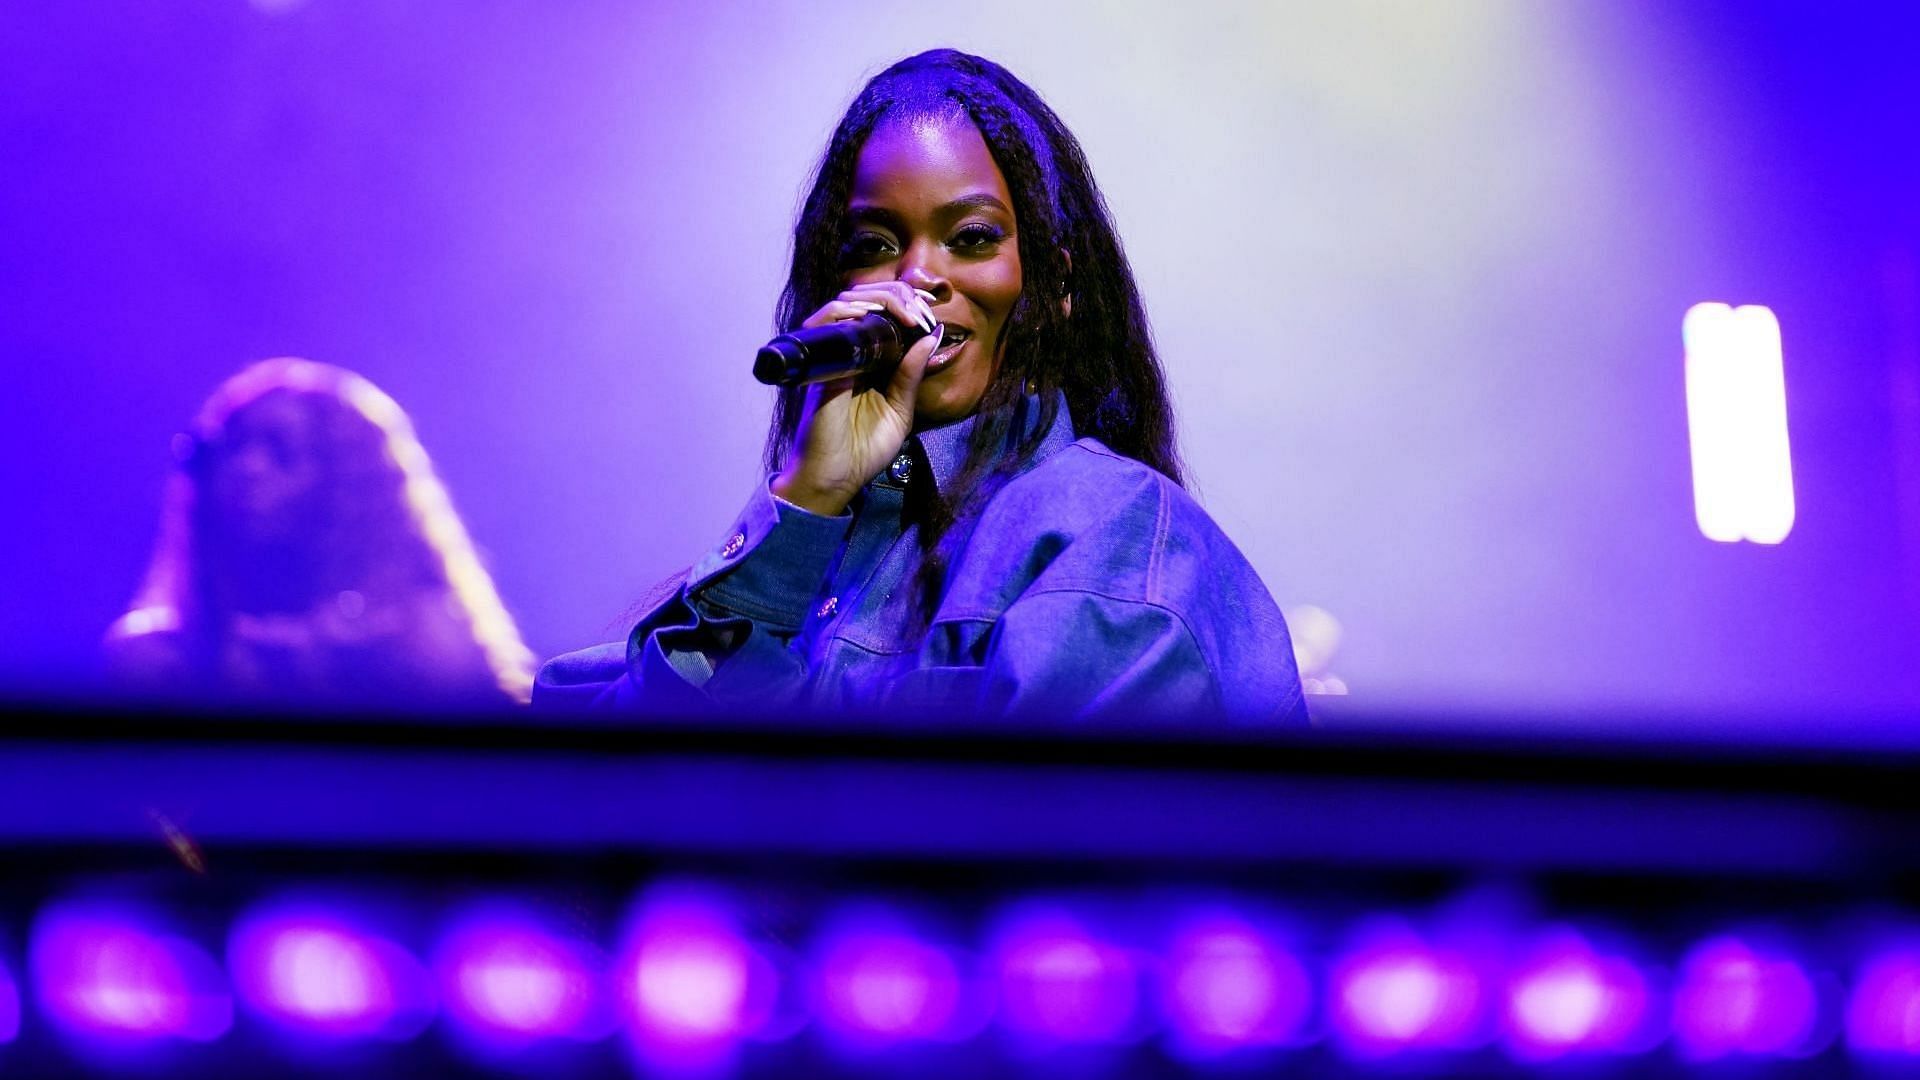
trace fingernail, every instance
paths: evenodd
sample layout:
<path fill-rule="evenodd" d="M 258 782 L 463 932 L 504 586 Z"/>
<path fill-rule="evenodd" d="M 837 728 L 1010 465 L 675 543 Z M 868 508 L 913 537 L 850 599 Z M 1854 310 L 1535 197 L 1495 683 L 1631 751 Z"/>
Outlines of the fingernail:
<path fill-rule="evenodd" d="M 935 296 L 928 291 L 923 289 L 916 288 L 914 291 L 917 295 L 929 304 L 936 302 Z"/>
<path fill-rule="evenodd" d="M 866 311 L 875 312 L 884 311 L 884 305 L 879 303 L 864 301 L 849 301 L 851 305 Z"/>

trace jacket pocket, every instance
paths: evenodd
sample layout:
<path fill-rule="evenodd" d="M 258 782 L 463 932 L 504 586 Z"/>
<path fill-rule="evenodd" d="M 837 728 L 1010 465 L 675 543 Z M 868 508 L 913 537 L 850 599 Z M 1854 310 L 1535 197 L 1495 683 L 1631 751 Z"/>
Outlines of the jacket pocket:
<path fill-rule="evenodd" d="M 987 683 L 984 669 L 976 666 L 928 666 L 914 669 L 902 675 L 894 684 L 889 695 L 890 705 L 930 711 L 929 719 L 948 714 L 971 714 L 987 706 L 983 696 Z"/>

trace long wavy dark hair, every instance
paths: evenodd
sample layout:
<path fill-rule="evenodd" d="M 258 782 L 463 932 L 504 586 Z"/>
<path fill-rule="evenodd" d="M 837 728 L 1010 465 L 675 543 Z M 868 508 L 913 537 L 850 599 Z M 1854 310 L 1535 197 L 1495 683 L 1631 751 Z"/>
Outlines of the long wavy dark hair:
<path fill-rule="evenodd" d="M 178 638 L 190 666 L 211 669 L 218 664 L 222 636 L 245 595 L 278 588 L 300 606 L 351 589 L 370 600 L 427 597 L 460 626 L 460 643 L 435 642 L 432 647 L 475 658 L 507 697 L 524 702 L 530 693 L 532 659 L 405 413 L 395 401 L 362 376 L 332 365 L 289 357 L 258 362 L 225 381 L 205 404 L 175 448 L 180 464 L 166 482 L 160 532 L 144 579 L 129 609 L 107 632 L 109 649 L 150 634 Z M 207 491 L 216 462 L 227 452 L 227 433 L 235 420 L 274 396 L 290 398 L 312 424 L 319 478 L 312 517 L 284 558 L 266 562 L 249 556 L 236 532 L 239 523 Z M 387 643 L 396 650 L 416 644 L 410 639 Z"/>
<path fill-rule="evenodd" d="M 841 118 L 813 178 L 794 231 L 791 270 L 776 311 L 776 329 L 788 332 L 844 289 L 849 275 L 843 253 L 850 234 L 849 203 L 858 157 L 869 136 L 884 119 L 965 117 L 977 128 L 1003 175 L 1012 196 L 1023 285 L 1003 338 L 997 370 L 980 401 L 967 455 L 956 481 L 931 502 L 919 541 L 930 554 L 923 575 L 923 602 L 931 607 L 946 560 L 941 542 L 957 521 L 976 511 L 1032 457 L 1064 398 L 1076 432 L 1150 466 L 1184 487 L 1167 385 L 1130 267 L 1078 140 L 1036 92 L 997 63 L 952 49 L 935 49 L 901 60 L 868 81 Z M 802 413 L 803 388 L 783 390 L 774 410 L 764 458 L 770 472 L 782 468 Z M 1042 413 L 1025 416 L 1031 392 Z"/>

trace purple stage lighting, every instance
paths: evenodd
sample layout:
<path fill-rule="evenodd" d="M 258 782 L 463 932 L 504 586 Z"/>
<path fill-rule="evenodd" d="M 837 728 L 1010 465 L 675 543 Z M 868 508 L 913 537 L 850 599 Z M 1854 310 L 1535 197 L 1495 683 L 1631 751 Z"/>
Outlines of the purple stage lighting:
<path fill-rule="evenodd" d="M 1003 1024 L 1017 1036 L 1043 1044 L 1117 1042 L 1134 1031 L 1139 1006 L 1138 971 L 1129 953 L 1095 936 L 1076 918 L 1063 912 L 1048 911 L 1028 914 L 1008 923 L 996 950 Z"/>
<path fill-rule="evenodd" d="M 1686 311 L 1682 331 L 1685 350 L 1685 387 L 1697 523 L 1704 536 L 1719 542 L 1781 543 L 1794 525 L 1795 509 L 1780 326 L 1773 310 L 1757 304 L 1734 308 L 1722 303 L 1700 303 Z"/>
<path fill-rule="evenodd" d="M 1882 956 L 1870 961 L 1862 970 L 1848 1005 L 1847 1024 L 1849 1043 L 1855 1050 L 1878 1054 L 1920 1055 L 1920 951 L 1907 950 Z"/>
<path fill-rule="evenodd" d="M 1332 1012 L 1335 1028 L 1347 1048 L 1365 1057 L 1409 1049 L 1452 1048 L 1468 1044 L 1480 1028 L 1482 1012 L 1481 981 L 1472 964 L 1458 953 L 1433 947 L 1410 929 L 1396 923 L 1375 926 L 1361 935 L 1357 946 L 1335 965 L 1332 976 Z"/>
<path fill-rule="evenodd" d="M 728 1039 L 744 1034 L 751 964 L 746 945 L 734 934 L 690 921 L 654 927 L 641 942 L 632 971 L 632 984 L 639 1021 L 644 1029 L 670 1039 L 692 1041 Z"/>
<path fill-rule="evenodd" d="M 956 963 L 948 953 L 913 934 L 902 922 L 877 914 L 843 920 L 842 925 L 825 933 L 816 959 L 818 1010 L 823 1025 L 842 1040 L 856 1045 L 877 1046 L 901 1041 L 952 1038 L 961 1010 L 962 983 Z"/>
<path fill-rule="evenodd" d="M 779 982 L 771 964 L 758 954 L 742 934 L 730 906 L 718 896 L 687 888 L 656 889 L 638 908 L 618 970 L 619 993 L 633 1031 L 636 1047 L 649 1067 L 678 1071 L 705 1071 L 729 1060 L 740 1040 L 758 1032 L 770 1013 Z"/>
<path fill-rule="evenodd" d="M 36 994 L 47 1014 L 62 1028 L 94 1038 L 141 1039 L 174 1038 L 204 1042 L 220 1037 L 232 1026 L 232 1002 L 219 968 L 205 952 L 188 941 L 165 933 L 154 920 L 138 912 L 108 907 L 62 906 L 45 911 L 36 923 L 30 952 Z"/>
<path fill-rule="evenodd" d="M 499 1049 L 509 1049 L 545 1038 L 593 1038 L 608 1034 L 609 1026 L 601 1021 L 599 967 L 591 945 L 556 934 L 531 915 L 517 910 L 501 908 L 478 912 L 458 921 L 442 941 L 435 959 L 439 985 L 450 1018 L 477 1041 Z"/>
<path fill-rule="evenodd" d="M 20 1011 L 20 1000 L 17 986 L 6 966 L 0 963 L 0 1043 L 12 1042 L 17 1036 L 19 1031 Z"/>
<path fill-rule="evenodd" d="M 400 946 L 321 908 L 273 908 L 243 920 L 230 937 L 229 960 L 241 998 L 251 1009 L 291 1030 L 332 1038 L 405 1039 L 417 1034 L 433 1016 L 435 998 L 421 963 Z"/>
<path fill-rule="evenodd" d="M 1508 1044 L 1516 1057 L 1531 1061 L 1574 1052 L 1619 1052 L 1635 1049 L 1648 1014 L 1648 991 L 1644 975 L 1627 959 L 1599 955 L 1581 936 L 1569 929 L 1546 934 L 1512 975 L 1508 983 L 1505 1020 Z"/>
<path fill-rule="evenodd" d="M 1798 1055 L 1809 1051 L 1818 1018 L 1818 999 L 1812 982 L 1799 963 L 1760 952 L 1736 937 L 1721 937 L 1700 944 L 1685 959 L 1674 999 L 1674 1034 L 1684 1055 L 1699 1061 L 1735 1054 Z"/>
<path fill-rule="evenodd" d="M 1281 1045 L 1299 1039 L 1311 1004 L 1311 986 L 1303 965 L 1268 935 L 1233 917 L 1211 917 L 1190 922 L 1174 935 L 1162 983 L 1163 1008 L 1176 1044 L 1191 1057 L 1210 1057 L 1242 1047 Z"/>

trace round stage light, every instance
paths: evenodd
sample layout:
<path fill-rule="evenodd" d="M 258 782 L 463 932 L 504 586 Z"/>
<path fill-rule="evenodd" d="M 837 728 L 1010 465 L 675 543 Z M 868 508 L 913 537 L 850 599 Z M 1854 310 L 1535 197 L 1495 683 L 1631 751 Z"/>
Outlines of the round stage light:
<path fill-rule="evenodd" d="M 433 1017 L 436 1002 L 423 965 L 402 946 L 377 933 L 358 917 L 318 905 L 277 905 L 256 910 L 237 924 L 229 940 L 229 960 L 242 1001 L 255 1012 L 291 1032 L 328 1038 L 400 1040 L 417 1035 Z"/>
<path fill-rule="evenodd" d="M 1714 938 L 1695 947 L 1684 960 L 1674 999 L 1673 1031 L 1683 1055 L 1695 1060 L 1708 1060 L 1735 1054 L 1796 1056 L 1807 1052 L 1818 1022 L 1818 997 L 1806 970 L 1795 961 L 1759 951 L 1739 937 Z"/>
<path fill-rule="evenodd" d="M 548 1038 L 588 1039 L 605 1036 L 611 1028 L 602 994 L 603 970 L 596 951 L 589 943 L 560 934 L 530 911 L 513 905 L 487 905 L 457 917 L 435 953 L 435 970 L 448 1017 L 469 1039 L 487 1049 L 506 1051 Z"/>
<path fill-rule="evenodd" d="M 1920 1056 L 1920 949 L 1904 949 L 1874 957 L 1862 967 L 1848 1004 L 1846 1022 L 1849 1045 L 1857 1051 L 1883 1055 Z"/>
<path fill-rule="evenodd" d="M 57 904 L 43 911 L 34 926 L 30 951 L 36 997 L 48 1016 L 62 1029 L 95 1039 L 140 1040 L 169 1038 L 208 1042 L 222 1035 L 231 1027 L 233 1010 L 225 979 L 213 959 L 195 944 L 167 932 L 164 921 L 153 913 L 121 905 Z"/>
<path fill-rule="evenodd" d="M 758 1033 L 768 1020 L 779 986 L 778 974 L 742 933 L 731 901 L 716 890 L 676 883 L 652 889 L 637 905 L 615 974 L 618 999 L 644 1068 L 665 1071 L 711 1071 L 731 1059 L 741 1041 Z"/>
<path fill-rule="evenodd" d="M 916 933 L 904 920 L 885 911 L 864 910 L 843 915 L 822 932 L 814 958 L 815 1008 L 823 1027 L 841 1043 L 857 1048 L 872 1049 L 902 1042 L 951 1039 L 962 1022 L 963 985 L 959 968 L 951 953 Z"/>
<path fill-rule="evenodd" d="M 1301 1036 L 1312 1002 L 1311 984 L 1303 965 L 1270 935 L 1232 916 L 1215 916 L 1189 922 L 1176 932 L 1169 949 L 1161 984 L 1163 1010 L 1176 1046 L 1188 1057 L 1208 1057 L 1247 1047 L 1270 1047 L 1293 1042 Z"/>
<path fill-rule="evenodd" d="M 1364 1057 L 1414 1049 L 1459 1048 L 1472 1040 L 1480 1028 L 1484 1006 L 1480 976 L 1461 954 L 1434 946 L 1402 923 L 1377 923 L 1362 930 L 1357 945 L 1335 964 L 1332 974 L 1331 1009 L 1334 1029 L 1346 1048 Z"/>
<path fill-rule="evenodd" d="M 1036 1045 L 1121 1042 L 1135 1031 L 1139 1015 L 1138 967 L 1128 952 L 1096 935 L 1077 917 L 1064 911 L 1038 910 L 1018 916 L 1004 926 L 995 950 L 1002 1023 L 1015 1037 Z"/>
<path fill-rule="evenodd" d="M 1539 1060 L 1571 1053 L 1623 1052 L 1639 1048 L 1648 1012 L 1649 995 L 1646 978 L 1631 961 L 1619 956 L 1602 956 L 1578 932 L 1564 928 L 1548 932 L 1536 941 L 1509 978 L 1506 995 L 1505 1028 L 1509 1050 L 1520 1060 Z"/>

